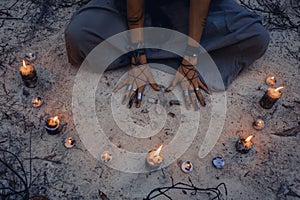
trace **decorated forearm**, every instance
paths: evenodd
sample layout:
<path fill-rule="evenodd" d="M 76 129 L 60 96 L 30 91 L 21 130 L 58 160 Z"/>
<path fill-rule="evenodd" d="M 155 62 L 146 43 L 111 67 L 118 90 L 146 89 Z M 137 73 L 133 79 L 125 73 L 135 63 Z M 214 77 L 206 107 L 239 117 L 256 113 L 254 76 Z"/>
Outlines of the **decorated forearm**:
<path fill-rule="evenodd" d="M 144 0 L 127 0 L 127 16 L 128 26 L 130 30 L 131 38 L 131 42 L 134 43 L 139 43 L 143 42 L 143 33 L 142 29 L 135 29 L 138 28 L 142 28 L 144 25 Z"/>
<path fill-rule="evenodd" d="M 202 34 L 204 29 L 205 23 L 209 8 L 210 2 L 210 0 L 190 0 L 190 4 L 189 23 L 189 35 L 192 39 L 189 38 L 188 41 L 188 45 L 198 47 L 201 40 Z"/>

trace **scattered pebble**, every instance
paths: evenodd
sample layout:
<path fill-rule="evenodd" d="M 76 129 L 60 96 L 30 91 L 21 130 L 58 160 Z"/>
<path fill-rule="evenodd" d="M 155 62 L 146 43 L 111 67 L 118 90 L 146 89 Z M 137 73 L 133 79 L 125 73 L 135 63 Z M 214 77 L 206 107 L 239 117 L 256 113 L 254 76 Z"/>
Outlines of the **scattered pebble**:
<path fill-rule="evenodd" d="M 177 105 L 181 105 L 181 102 L 178 100 L 170 100 L 169 103 L 170 106 Z"/>
<path fill-rule="evenodd" d="M 214 158 L 213 158 L 212 162 L 215 168 L 216 167 L 218 169 L 220 169 L 224 167 L 225 163 L 222 157 L 218 156 Z"/>

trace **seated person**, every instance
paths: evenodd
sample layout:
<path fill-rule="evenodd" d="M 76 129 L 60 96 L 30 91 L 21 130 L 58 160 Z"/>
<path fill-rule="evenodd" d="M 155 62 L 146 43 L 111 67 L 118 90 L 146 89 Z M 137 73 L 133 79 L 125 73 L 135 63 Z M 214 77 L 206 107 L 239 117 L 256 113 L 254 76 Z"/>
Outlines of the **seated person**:
<path fill-rule="evenodd" d="M 67 27 L 65 33 L 66 45 L 69 62 L 73 65 L 79 66 L 85 58 L 96 46 L 109 37 L 130 29 L 132 45 L 142 47 L 144 41 L 142 29 L 134 29 L 145 27 L 163 27 L 181 32 L 189 36 L 184 57 L 180 58 L 172 53 L 161 50 L 153 51 L 137 50 L 129 57 L 125 55 L 110 65 L 108 70 L 130 65 L 132 69 L 125 80 L 118 85 L 115 91 L 126 85 L 128 86 L 123 102 L 129 101 L 129 108 L 136 101 L 136 107 L 140 107 L 145 86 L 149 82 L 154 90 L 160 89 L 155 82 L 150 70 L 146 64 L 152 61 L 164 63 L 177 69 L 173 82 L 165 91 L 170 92 L 179 81 L 183 90 L 186 108 L 190 109 L 191 103 L 196 111 L 199 107 L 199 102 L 203 107 L 205 104 L 200 89 L 210 94 L 210 89 L 217 90 L 226 89 L 234 79 L 241 71 L 263 55 L 267 48 L 269 41 L 269 35 L 261 23 L 261 17 L 242 7 L 233 0 L 137 0 L 91 0 L 88 4 L 79 10 L 73 17 Z M 202 61 L 197 59 L 200 49 L 200 45 L 207 51 L 217 66 L 222 78 L 222 84 L 218 83 L 210 88 L 203 82 L 196 67 Z"/>

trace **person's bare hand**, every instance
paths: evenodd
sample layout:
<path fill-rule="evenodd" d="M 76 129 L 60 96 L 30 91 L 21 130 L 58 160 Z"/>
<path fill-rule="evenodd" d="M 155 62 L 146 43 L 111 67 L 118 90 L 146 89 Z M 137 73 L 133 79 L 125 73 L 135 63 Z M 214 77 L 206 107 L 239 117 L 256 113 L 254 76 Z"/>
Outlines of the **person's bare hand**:
<path fill-rule="evenodd" d="M 205 106 L 206 104 L 200 89 L 204 90 L 206 93 L 210 94 L 210 92 L 206 85 L 202 82 L 199 76 L 199 72 L 195 66 L 197 62 L 197 58 L 192 57 L 188 56 L 185 56 L 181 64 L 178 68 L 174 78 L 171 85 L 166 89 L 166 93 L 171 91 L 175 88 L 178 83 L 180 83 L 183 91 L 184 99 L 186 108 L 189 110 L 191 106 L 190 107 L 191 103 L 196 111 L 200 108 L 199 101 L 202 106 Z"/>
<path fill-rule="evenodd" d="M 114 92 L 118 92 L 117 91 L 125 86 L 127 86 L 124 97 L 123 96 L 122 104 L 125 105 L 127 101 L 128 103 L 128 107 L 131 108 L 134 102 L 135 104 L 136 102 L 136 108 L 139 108 L 141 105 L 143 93 L 146 85 L 149 83 L 152 88 L 157 91 L 161 89 L 155 81 L 149 67 L 146 63 L 146 57 L 145 55 L 141 55 L 139 59 L 140 59 L 139 63 L 135 62 L 135 58 L 132 58 L 132 63 L 131 68 L 126 77 L 126 78 L 119 83 L 114 90 Z M 140 63 L 144 63 L 145 64 L 140 64 Z"/>

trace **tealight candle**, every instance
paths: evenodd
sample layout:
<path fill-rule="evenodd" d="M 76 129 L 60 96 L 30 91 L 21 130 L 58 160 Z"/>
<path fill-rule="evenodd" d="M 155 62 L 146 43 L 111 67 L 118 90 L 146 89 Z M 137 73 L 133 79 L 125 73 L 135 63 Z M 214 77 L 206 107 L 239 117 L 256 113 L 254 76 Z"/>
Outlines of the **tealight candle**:
<path fill-rule="evenodd" d="M 48 133 L 52 135 L 58 134 L 60 131 L 60 119 L 59 121 L 58 116 L 54 116 L 56 117 L 51 117 L 47 119 L 46 123 L 45 128 Z"/>
<path fill-rule="evenodd" d="M 276 81 L 276 78 L 273 76 L 269 77 L 267 77 L 266 81 L 265 81 L 267 85 L 271 86 L 275 85 Z"/>
<path fill-rule="evenodd" d="M 110 152 L 106 151 L 104 151 L 101 155 L 101 160 L 106 163 L 107 162 L 109 162 L 112 158 L 112 156 Z"/>
<path fill-rule="evenodd" d="M 64 144 L 66 148 L 70 148 L 74 147 L 76 142 L 72 137 L 69 137 L 65 139 L 65 143 Z"/>
<path fill-rule="evenodd" d="M 33 62 L 36 58 L 36 54 L 31 52 L 27 52 L 29 53 L 25 53 L 25 59 L 30 62 Z"/>
<path fill-rule="evenodd" d="M 265 124 L 264 120 L 257 118 L 259 119 L 256 119 L 253 123 L 253 128 L 256 130 L 262 130 L 264 128 Z"/>
<path fill-rule="evenodd" d="M 153 169 L 160 168 L 158 167 L 162 164 L 163 158 L 161 154 L 161 152 L 163 145 L 162 145 L 157 149 L 153 149 L 149 151 L 147 155 L 146 162 L 147 166 L 151 169 Z"/>
<path fill-rule="evenodd" d="M 36 97 L 32 99 L 32 106 L 36 108 L 40 107 L 43 103 L 42 99 L 40 98 L 42 97 Z"/>
<path fill-rule="evenodd" d="M 236 150 L 241 153 L 245 154 L 249 152 L 252 148 L 253 146 L 253 142 L 251 140 L 254 136 L 255 135 L 251 135 L 246 138 L 239 138 L 239 139 L 236 143 Z"/>
<path fill-rule="evenodd" d="M 259 102 L 262 107 L 266 109 L 268 109 L 272 108 L 272 107 L 281 96 L 282 94 L 281 90 L 285 87 L 282 86 L 277 88 L 272 87 L 268 89 L 268 90 L 264 95 Z"/>
<path fill-rule="evenodd" d="M 37 80 L 37 76 L 36 71 L 33 65 L 27 64 L 26 64 L 25 60 L 23 60 L 23 64 L 20 67 L 20 72 L 23 82 L 24 82 L 26 87 L 32 88 L 36 87 Z"/>
<path fill-rule="evenodd" d="M 186 173 L 189 173 L 193 171 L 193 166 L 192 162 L 188 161 L 186 161 L 182 163 L 181 166 L 181 170 Z"/>

